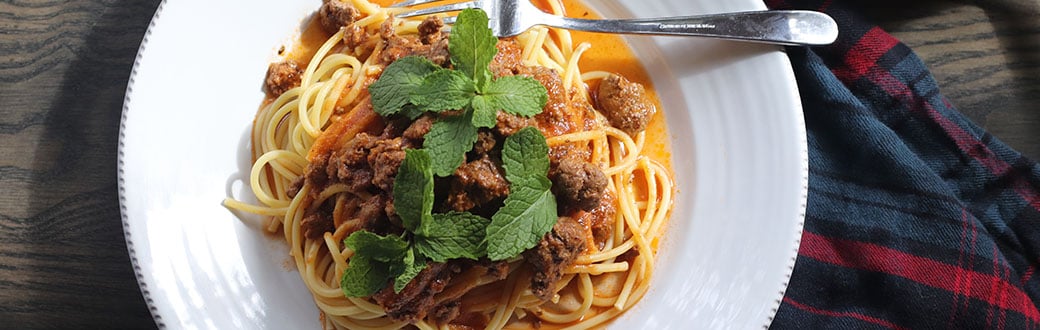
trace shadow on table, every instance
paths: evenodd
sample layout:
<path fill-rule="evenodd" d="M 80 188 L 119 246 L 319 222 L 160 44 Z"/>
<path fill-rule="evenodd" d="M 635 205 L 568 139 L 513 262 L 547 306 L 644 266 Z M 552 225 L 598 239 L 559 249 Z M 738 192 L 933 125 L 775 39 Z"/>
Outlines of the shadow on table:
<path fill-rule="evenodd" d="M 999 1 L 979 1 L 978 4 L 994 24 L 995 33 L 1002 49 L 1007 50 L 1006 57 L 1007 66 L 1012 75 L 1008 89 L 1011 95 L 1004 103 L 993 106 L 1005 106 L 1015 110 L 998 117 L 990 117 L 987 129 L 1015 147 L 1026 156 L 1036 161 L 1040 161 L 1040 136 L 1040 109 L 1035 106 L 1040 103 L 1040 2 L 1033 0 L 1003 0 Z"/>
<path fill-rule="evenodd" d="M 56 51 L 42 56 L 55 63 L 40 67 L 40 72 L 65 69 L 63 78 L 53 91 L 38 91 L 43 95 L 56 92 L 52 108 L 37 111 L 45 115 L 42 143 L 61 147 L 58 155 L 37 153 L 33 161 L 34 171 L 29 179 L 30 191 L 29 209 L 42 211 L 30 218 L 19 242 L 30 252 L 23 270 L 28 286 L 20 289 L 27 294 L 6 300 L 18 306 L 5 306 L 3 314 L 13 317 L 4 321 L 28 328 L 155 328 L 154 323 L 138 287 L 125 244 L 117 192 L 116 173 L 117 140 L 125 88 L 141 39 L 159 2 L 122 0 L 103 4 L 96 2 L 57 3 L 58 17 L 45 21 L 59 31 L 57 39 L 43 41 Z"/>

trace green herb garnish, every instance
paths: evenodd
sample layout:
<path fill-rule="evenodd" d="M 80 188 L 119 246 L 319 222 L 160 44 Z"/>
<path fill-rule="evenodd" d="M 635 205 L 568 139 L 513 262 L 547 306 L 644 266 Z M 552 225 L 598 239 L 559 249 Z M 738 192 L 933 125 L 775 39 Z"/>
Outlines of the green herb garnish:
<path fill-rule="evenodd" d="M 434 199 L 434 175 L 444 177 L 452 175 L 476 142 L 478 127 L 490 128 L 496 124 L 498 110 L 529 118 L 541 112 L 547 101 L 547 90 L 537 81 L 529 77 L 511 76 L 495 79 L 487 67 L 497 52 L 497 39 L 491 34 L 486 13 L 475 9 L 466 9 L 459 14 L 449 41 L 452 69 L 444 69 L 421 57 L 404 57 L 387 66 L 379 79 L 369 87 L 374 110 L 384 116 L 399 114 L 413 119 L 427 112 L 439 113 L 458 110 L 455 114 L 442 116 L 425 136 L 422 149 L 407 151 L 394 182 L 394 206 L 406 232 L 401 236 L 381 236 L 363 230 L 351 234 L 343 243 L 355 252 L 340 281 L 345 296 L 360 297 L 373 295 L 392 281 L 395 292 L 400 292 L 426 265 L 427 261 L 440 262 L 463 258 L 476 260 L 485 256 L 494 261 L 510 259 L 531 248 L 552 228 L 557 218 L 556 201 L 550 190 L 548 148 L 545 138 L 536 128 L 527 127 L 506 138 L 502 148 L 503 167 L 511 189 L 502 206 L 490 219 L 466 212 L 432 213 Z"/>
<path fill-rule="evenodd" d="M 482 10 L 466 9 L 459 14 L 449 39 L 450 60 L 455 70 L 444 69 L 422 57 L 410 56 L 399 59 L 386 67 L 378 80 L 369 87 L 375 113 L 385 116 L 402 113 L 411 118 L 418 117 L 423 112 L 438 113 L 451 110 L 461 110 L 458 114 L 439 120 L 424 140 L 424 148 L 430 150 L 435 175 L 443 177 L 451 175 L 462 162 L 465 153 L 472 149 L 472 145 L 477 139 L 477 127 L 491 127 L 495 125 L 498 110 L 527 117 L 540 113 L 547 101 L 547 90 L 537 81 L 529 77 L 512 76 L 493 79 L 488 66 L 497 52 L 496 40 L 488 26 L 488 18 Z"/>
<path fill-rule="evenodd" d="M 487 227 L 488 257 L 492 260 L 502 260 L 511 258 L 536 245 L 543 235 L 548 232 L 557 221 L 557 206 L 555 198 L 550 191 L 551 183 L 547 176 L 549 167 L 548 148 L 543 135 L 534 127 L 526 127 L 505 140 L 502 153 L 503 165 L 507 179 L 510 183 L 510 192 L 501 208 L 493 215 L 491 224 Z"/>

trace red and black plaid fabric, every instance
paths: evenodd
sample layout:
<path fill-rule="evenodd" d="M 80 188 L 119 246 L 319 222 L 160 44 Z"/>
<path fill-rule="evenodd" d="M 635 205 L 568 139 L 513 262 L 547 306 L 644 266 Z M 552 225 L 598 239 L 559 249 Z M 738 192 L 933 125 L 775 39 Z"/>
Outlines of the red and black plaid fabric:
<path fill-rule="evenodd" d="M 806 118 L 810 156 L 810 171 L 807 215 L 799 255 L 784 300 L 772 323 L 772 328 L 919 329 L 945 328 L 966 329 L 1040 329 L 1040 274 L 1036 274 L 1040 255 L 1040 166 L 1011 149 L 963 116 L 944 98 L 929 71 L 905 44 L 843 7 L 840 1 L 765 1 L 771 9 L 817 9 L 833 16 L 842 30 L 836 43 L 825 47 L 789 47 L 787 51 L 794 67 Z"/>

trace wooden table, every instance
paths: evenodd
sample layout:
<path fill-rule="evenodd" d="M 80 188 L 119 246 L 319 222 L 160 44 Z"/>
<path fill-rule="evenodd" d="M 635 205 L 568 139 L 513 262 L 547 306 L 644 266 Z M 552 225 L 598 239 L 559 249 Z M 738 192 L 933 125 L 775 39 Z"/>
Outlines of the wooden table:
<path fill-rule="evenodd" d="M 136 282 L 124 243 L 116 185 L 116 160 L 118 128 L 126 84 L 140 41 L 159 1 L 88 1 L 48 2 L 24 1 L 0 1 L 0 188 L 0 327 L 155 328 Z M 889 1 L 861 3 L 896 9 L 865 9 L 864 14 L 907 43 L 928 63 L 947 97 L 973 120 L 1032 159 L 1040 159 L 1040 86 L 1040 2 L 1033 0 L 990 0 L 977 5 L 972 1 Z"/>

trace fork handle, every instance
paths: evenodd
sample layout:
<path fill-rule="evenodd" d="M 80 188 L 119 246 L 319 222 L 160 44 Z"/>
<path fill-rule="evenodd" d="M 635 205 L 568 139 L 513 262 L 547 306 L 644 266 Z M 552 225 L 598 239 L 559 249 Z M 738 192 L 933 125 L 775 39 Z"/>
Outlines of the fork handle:
<path fill-rule="evenodd" d="M 645 19 L 579 19 L 556 16 L 542 23 L 546 25 L 562 28 L 594 32 L 636 34 L 688 36 L 699 36 L 786 45 L 824 45 L 832 43 L 837 37 L 838 29 L 834 20 L 829 16 L 820 12 L 799 10 L 783 10 L 779 11 L 755 11 L 676 17 Z"/>

